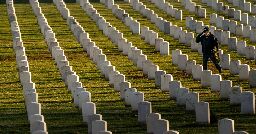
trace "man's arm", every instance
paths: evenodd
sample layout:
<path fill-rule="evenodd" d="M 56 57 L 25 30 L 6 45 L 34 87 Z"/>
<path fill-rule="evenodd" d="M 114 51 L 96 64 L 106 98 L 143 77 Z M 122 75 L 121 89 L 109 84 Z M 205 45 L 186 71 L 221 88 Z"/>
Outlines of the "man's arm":
<path fill-rule="evenodd" d="M 200 33 L 196 38 L 196 43 L 199 43 L 200 42 L 202 37 L 204 33 Z"/>

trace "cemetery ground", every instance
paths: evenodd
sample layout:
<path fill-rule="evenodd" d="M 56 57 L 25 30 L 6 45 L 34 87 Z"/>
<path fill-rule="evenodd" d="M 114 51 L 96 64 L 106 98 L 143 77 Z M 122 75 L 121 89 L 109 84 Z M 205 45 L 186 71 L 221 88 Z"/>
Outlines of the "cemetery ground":
<path fill-rule="evenodd" d="M 38 100 L 42 105 L 42 110 L 49 133 L 87 133 L 87 126 L 82 120 L 82 114 L 80 109 L 75 107 L 70 93 L 62 80 L 59 72 L 48 50 L 36 18 L 29 3 L 25 2 L 18 3 L 14 2 L 16 13 L 28 59 L 32 75 L 32 79 L 36 84 L 36 90 L 39 95 Z M 97 107 L 97 113 L 102 114 L 103 119 L 108 122 L 108 130 L 114 133 L 146 133 L 146 126 L 138 123 L 137 118 L 137 112 L 133 112 L 131 107 L 126 107 L 124 102 L 120 99 L 119 95 L 103 76 L 92 61 L 79 45 L 69 28 L 66 22 L 61 16 L 55 5 L 51 1 L 47 2 L 40 0 L 40 5 L 45 16 L 56 35 L 56 37 L 65 53 L 70 64 L 79 77 L 85 88 L 92 93 L 92 102 L 96 103 Z M 120 53 L 118 49 L 102 32 L 95 23 L 75 1 L 65 1 L 70 12 L 90 36 L 91 39 L 102 49 L 103 53 L 107 55 L 108 60 L 116 67 L 137 90 L 145 93 L 145 101 L 152 101 L 152 112 L 160 113 L 164 119 L 169 120 L 170 124 L 170 129 L 176 130 L 182 133 L 217 133 L 218 129 L 218 123 L 214 120 L 210 125 L 196 123 L 194 112 L 186 111 L 185 106 L 177 106 L 175 100 L 170 99 L 168 93 L 160 91 L 155 85 L 155 81 L 149 79 L 125 56 Z M 142 40 L 138 34 L 133 34 L 126 25 L 112 14 L 111 10 L 107 9 L 104 5 L 98 2 L 92 1 L 91 3 L 106 20 L 124 34 L 124 37 L 133 43 L 133 45 L 141 49 L 148 57 L 152 61 L 168 73 L 173 75 L 174 79 L 181 81 L 183 86 L 199 93 L 201 101 L 206 101 L 210 103 L 210 108 L 212 112 L 211 116 L 215 115 L 218 120 L 225 118 L 229 118 L 235 120 L 235 130 L 243 130 L 253 134 L 256 132 L 256 115 L 240 115 L 240 106 L 231 106 L 228 100 L 221 100 L 218 92 L 212 92 L 210 88 L 205 88 L 201 87 L 200 81 L 193 80 L 192 76 L 180 71 L 177 66 L 171 63 L 171 55 L 163 56 L 156 52 L 154 47 L 149 45 Z M 0 5 L 0 16 L 1 20 L 0 25 L 0 85 L 0 115 L 0 132 L 7 133 L 29 133 L 29 126 L 23 96 L 15 61 L 15 55 L 12 46 L 12 35 L 10 31 L 6 6 L 3 1 Z M 170 42 L 170 50 L 180 49 L 192 59 L 197 61 L 197 63 L 202 63 L 202 56 L 196 52 L 192 52 L 190 48 L 180 43 L 172 37 L 160 31 L 157 27 L 135 10 L 128 3 L 121 1 L 114 1 L 120 8 L 125 9 L 127 13 L 143 25 L 147 26 L 151 29 L 159 33 L 159 36 Z M 232 80 L 234 85 L 242 86 L 244 91 L 251 91 L 256 93 L 256 88 L 250 88 L 247 81 L 238 81 L 238 75 L 230 75 L 229 70 L 224 70 L 222 74 L 222 78 Z M 140 0 L 159 15 L 163 16 L 174 24 L 181 26 L 185 28 L 185 20 L 178 21 L 169 16 L 152 4 L 144 0 Z M 232 57 L 255 68 L 255 61 L 247 60 L 242 56 L 238 56 L 235 52 L 230 52 Z M 209 63 L 210 69 L 217 73 L 212 63 Z M 186 16 L 194 16 L 191 13 L 184 11 Z M 182 9 L 180 3 L 171 3 Z M 227 46 L 221 47 L 227 52 Z M 210 20 L 203 20 L 206 24 Z"/>

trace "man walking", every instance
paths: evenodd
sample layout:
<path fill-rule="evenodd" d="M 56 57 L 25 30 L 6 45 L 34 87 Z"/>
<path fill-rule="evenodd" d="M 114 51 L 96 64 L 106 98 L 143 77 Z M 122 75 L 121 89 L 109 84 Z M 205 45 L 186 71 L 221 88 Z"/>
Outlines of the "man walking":
<path fill-rule="evenodd" d="M 206 26 L 203 30 L 203 32 L 199 34 L 196 38 L 196 41 L 197 43 L 201 42 L 203 55 L 203 69 L 206 70 L 207 70 L 207 63 L 209 58 L 211 59 L 217 69 L 218 69 L 219 73 L 221 73 L 221 68 L 219 64 L 218 63 L 217 59 L 215 55 L 214 49 L 216 48 L 218 51 L 218 45 L 217 38 L 215 38 L 215 37 L 210 31 L 209 33 L 209 28 L 207 27 Z"/>

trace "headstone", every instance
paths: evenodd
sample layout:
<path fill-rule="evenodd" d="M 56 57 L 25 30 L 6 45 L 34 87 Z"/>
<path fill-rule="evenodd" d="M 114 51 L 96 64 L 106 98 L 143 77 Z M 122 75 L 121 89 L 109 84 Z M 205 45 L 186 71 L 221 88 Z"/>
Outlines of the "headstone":
<path fill-rule="evenodd" d="M 231 92 L 229 98 L 230 96 L 230 104 L 233 105 L 241 104 L 241 98 L 242 88 L 238 86 L 234 86 L 231 88 Z"/>
<path fill-rule="evenodd" d="M 212 74 L 210 80 L 211 78 L 211 90 L 216 91 L 220 91 L 221 90 L 221 86 L 222 76 L 218 74 Z"/>
<path fill-rule="evenodd" d="M 177 65 L 178 65 L 179 62 L 178 57 L 178 56 L 182 54 L 181 50 L 175 49 L 177 50 L 172 50 L 172 64 Z"/>
<path fill-rule="evenodd" d="M 140 92 L 133 92 L 131 96 L 130 95 L 131 106 L 133 111 L 137 111 L 138 109 L 138 105 L 139 103 L 144 101 L 144 93 Z"/>
<path fill-rule="evenodd" d="M 192 68 L 192 75 L 194 80 L 201 80 L 201 75 L 203 71 L 203 66 L 201 65 L 193 65 Z"/>
<path fill-rule="evenodd" d="M 181 54 L 179 55 L 178 56 L 178 66 L 180 70 L 186 70 L 186 67 L 188 59 L 188 55 L 186 54 Z"/>
<path fill-rule="evenodd" d="M 155 72 L 155 83 L 156 87 L 161 87 L 161 83 L 162 75 L 166 74 L 166 72 L 162 70 L 159 70 Z"/>
<path fill-rule="evenodd" d="M 244 49 L 248 46 L 247 45 L 246 41 L 238 41 L 237 44 L 237 53 L 241 55 L 245 55 L 246 54 L 246 50 Z"/>
<path fill-rule="evenodd" d="M 244 91 L 246 92 L 242 92 L 241 95 L 241 114 L 255 114 L 255 94 L 253 92 L 249 91 Z"/>
<path fill-rule="evenodd" d="M 186 99 L 189 92 L 190 91 L 186 88 L 181 87 L 178 91 L 177 98 L 176 96 L 177 100 L 177 105 L 186 105 Z"/>
<path fill-rule="evenodd" d="M 229 69 L 230 63 L 230 54 L 222 54 L 220 58 L 220 62 L 222 69 Z"/>
<path fill-rule="evenodd" d="M 195 110 L 195 106 L 199 101 L 199 93 L 195 92 L 189 92 L 186 97 L 186 110 L 191 110 L 189 111 Z"/>
<path fill-rule="evenodd" d="M 138 122 L 145 124 L 146 123 L 146 119 L 149 114 L 152 113 L 152 109 L 151 102 L 145 101 L 143 101 L 139 103 L 138 106 Z"/>
<path fill-rule="evenodd" d="M 211 79 L 212 71 L 210 70 L 203 70 L 201 74 L 201 85 L 202 87 L 206 87 L 211 86 Z"/>
<path fill-rule="evenodd" d="M 169 131 L 169 121 L 164 119 L 159 119 L 155 121 L 157 122 L 156 123 L 154 127 L 153 132 L 155 134 L 163 134 L 165 132 Z"/>
<path fill-rule="evenodd" d="M 147 123 L 147 133 L 153 133 L 156 125 L 156 121 L 160 119 L 161 119 L 161 114 L 157 113 L 150 113 L 147 117 L 146 121 Z"/>
<path fill-rule="evenodd" d="M 250 32 L 247 31 L 251 31 L 251 26 L 249 25 L 245 25 L 243 28 L 243 37 L 250 38 Z"/>
<path fill-rule="evenodd" d="M 164 39 L 162 38 L 157 38 L 155 41 L 155 45 L 156 51 L 160 51 L 160 46 L 164 41 Z"/>
<path fill-rule="evenodd" d="M 41 115 L 41 104 L 39 103 L 33 102 L 29 102 L 27 105 L 26 109 L 27 109 L 28 120 L 30 120 L 31 116 L 35 114 L 37 114 Z"/>
<path fill-rule="evenodd" d="M 169 42 L 165 41 L 163 41 L 160 45 L 160 54 L 163 55 L 169 55 Z"/>
<path fill-rule="evenodd" d="M 248 13 L 242 13 L 241 16 L 241 22 L 246 25 L 248 24 Z"/>
<path fill-rule="evenodd" d="M 135 88 L 126 88 L 125 91 L 125 105 L 131 105 L 131 97 L 132 99 L 131 95 L 132 96 L 134 92 L 137 92 L 137 89 Z"/>
<path fill-rule="evenodd" d="M 209 124 L 210 122 L 210 112 L 209 103 L 207 102 L 199 102 L 195 105 L 196 117 L 196 122 L 201 123 L 205 123 Z"/>
<path fill-rule="evenodd" d="M 45 122 L 41 121 L 35 121 L 31 123 L 30 126 L 30 132 L 33 132 L 31 133 L 38 131 L 38 130 L 47 131 L 46 124 Z"/>
<path fill-rule="evenodd" d="M 228 49 L 232 51 L 236 51 L 237 49 L 237 38 L 235 37 L 230 37 L 232 38 L 228 38 Z"/>
<path fill-rule="evenodd" d="M 239 67 L 239 80 L 249 80 L 249 76 L 250 66 L 246 64 L 241 64 Z"/>
<path fill-rule="evenodd" d="M 196 65 L 196 61 L 194 60 L 188 60 L 186 66 L 186 73 L 188 74 L 192 74 L 192 66 Z"/>
<path fill-rule="evenodd" d="M 151 64 L 149 70 L 148 75 L 148 79 L 153 80 L 155 79 L 155 72 L 159 70 L 159 66 L 154 64 Z"/>
<path fill-rule="evenodd" d="M 241 21 L 241 10 L 235 10 L 234 13 L 234 19 L 238 21 Z"/>
<path fill-rule="evenodd" d="M 173 81 L 173 76 L 170 74 L 164 74 L 162 75 L 161 76 L 161 90 L 164 91 L 169 91 L 169 82 Z"/>
<path fill-rule="evenodd" d="M 255 59 L 255 46 L 247 46 L 245 49 L 245 53 L 246 59 L 253 60 Z"/>
<path fill-rule="evenodd" d="M 88 117 L 92 115 L 96 114 L 96 107 L 94 103 L 90 102 L 86 102 L 82 104 L 82 111 L 83 121 L 88 123 Z"/>
<path fill-rule="evenodd" d="M 232 86 L 232 81 L 228 80 L 222 80 L 220 83 L 220 98 L 224 98 L 225 99 L 229 98 L 229 96 L 231 92 L 232 88 L 231 90 Z"/>
<path fill-rule="evenodd" d="M 219 120 L 218 123 L 218 133 L 221 134 L 233 134 L 234 132 L 234 120 L 226 118 Z"/>
<path fill-rule="evenodd" d="M 243 24 L 237 24 L 236 27 L 236 33 L 234 34 L 242 36 L 243 34 Z"/>
<path fill-rule="evenodd" d="M 91 102 L 91 93 L 87 91 L 82 91 L 78 94 L 79 102 L 79 108 L 82 109 L 82 104 L 86 102 Z"/>
<path fill-rule="evenodd" d="M 172 81 L 170 82 L 169 83 L 169 90 L 170 98 L 172 98 L 176 99 L 178 96 L 178 94 L 179 90 L 182 86 L 180 81 Z"/>
<path fill-rule="evenodd" d="M 96 134 L 101 131 L 107 131 L 107 122 L 103 120 L 96 120 L 92 122 L 92 134 Z"/>
<path fill-rule="evenodd" d="M 236 29 L 237 21 L 231 20 L 230 19 L 229 28 L 230 33 L 235 34 L 236 33 Z"/>
<path fill-rule="evenodd" d="M 249 71 L 249 81 L 250 87 L 256 87 L 256 70 L 254 69 L 253 69 Z"/>
<path fill-rule="evenodd" d="M 131 83 L 126 81 L 122 82 L 118 85 L 120 85 L 120 97 L 122 100 L 125 99 L 125 90 L 129 88 L 131 88 Z"/>
<path fill-rule="evenodd" d="M 233 75 L 239 74 L 239 70 L 241 63 L 241 61 L 239 60 L 231 60 L 230 63 L 230 68 L 229 66 L 230 74 L 235 74 Z"/>
<path fill-rule="evenodd" d="M 88 120 L 87 124 L 88 128 L 88 133 L 91 134 L 92 132 L 92 122 L 98 120 L 102 120 L 102 115 L 100 114 L 94 114 L 89 116 L 88 115 Z"/>

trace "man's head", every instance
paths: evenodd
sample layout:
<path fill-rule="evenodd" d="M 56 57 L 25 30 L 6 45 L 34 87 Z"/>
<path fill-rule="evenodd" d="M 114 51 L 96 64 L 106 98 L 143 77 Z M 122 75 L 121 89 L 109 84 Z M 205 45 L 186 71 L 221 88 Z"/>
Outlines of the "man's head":
<path fill-rule="evenodd" d="M 207 36 L 209 33 L 209 27 L 207 26 L 203 28 L 203 34 L 204 32 Z"/>

